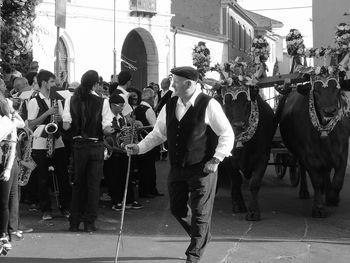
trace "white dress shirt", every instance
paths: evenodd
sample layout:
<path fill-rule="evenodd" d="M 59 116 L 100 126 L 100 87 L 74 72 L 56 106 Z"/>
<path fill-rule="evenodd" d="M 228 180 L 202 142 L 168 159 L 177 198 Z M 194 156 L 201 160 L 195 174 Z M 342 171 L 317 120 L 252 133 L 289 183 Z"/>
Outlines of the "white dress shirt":
<path fill-rule="evenodd" d="M 32 149 L 43 150 L 47 149 L 47 138 L 41 137 L 41 135 L 43 132 L 46 125 L 44 124 L 39 124 L 35 129 L 33 133 L 33 145 Z M 28 106 L 28 120 L 33 120 L 37 118 L 38 118 L 39 109 L 40 109 L 38 104 L 36 98 L 33 98 L 29 101 Z M 60 137 L 55 139 L 55 149 L 61 148 L 65 146 L 64 145 L 61 135 Z M 51 101 L 50 99 L 45 97 L 40 91 L 38 94 L 40 98 L 44 100 L 48 107 L 49 108 L 51 108 Z M 63 112 L 63 108 L 61 100 L 58 100 L 57 103 L 58 105 L 59 113 L 62 117 Z"/>
<path fill-rule="evenodd" d="M 218 139 L 218 144 L 215 150 L 214 157 L 218 158 L 221 161 L 226 157 L 231 155 L 231 150 L 233 149 L 234 141 L 234 134 L 231 125 L 222 109 L 221 105 L 214 99 L 211 99 L 208 104 L 206 109 L 205 116 L 205 123 L 211 127 L 211 128 L 219 138 Z M 139 149 L 139 154 L 142 154 L 148 151 L 167 140 L 166 113 L 166 104 L 160 112 L 153 130 L 140 142 L 138 143 Z M 176 106 L 176 118 L 180 121 L 190 107 L 194 105 L 196 99 L 201 92 L 201 91 L 198 87 L 195 92 L 185 106 L 179 97 Z"/>

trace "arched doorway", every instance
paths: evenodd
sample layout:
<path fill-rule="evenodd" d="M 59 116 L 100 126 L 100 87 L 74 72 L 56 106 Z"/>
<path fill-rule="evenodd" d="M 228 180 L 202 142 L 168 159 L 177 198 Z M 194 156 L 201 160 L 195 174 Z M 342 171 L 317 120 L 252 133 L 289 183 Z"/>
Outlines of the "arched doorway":
<path fill-rule="evenodd" d="M 154 40 L 151 34 L 146 30 L 142 28 L 137 28 L 131 31 L 130 31 L 124 41 L 121 54 L 121 70 L 130 70 L 132 77 L 132 85 L 136 88 L 141 90 L 148 85 L 149 82 L 154 81 L 158 82 L 158 54 L 156 45 Z"/>

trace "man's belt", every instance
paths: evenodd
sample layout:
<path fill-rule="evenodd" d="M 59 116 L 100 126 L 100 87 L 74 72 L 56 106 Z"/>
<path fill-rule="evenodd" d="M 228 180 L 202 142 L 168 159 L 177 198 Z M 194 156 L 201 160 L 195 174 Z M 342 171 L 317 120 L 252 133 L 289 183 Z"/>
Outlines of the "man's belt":
<path fill-rule="evenodd" d="M 92 138 L 88 137 L 88 138 L 81 136 L 74 136 L 73 139 L 75 141 L 85 141 L 83 140 L 87 141 L 96 142 L 102 141 L 97 138 Z"/>

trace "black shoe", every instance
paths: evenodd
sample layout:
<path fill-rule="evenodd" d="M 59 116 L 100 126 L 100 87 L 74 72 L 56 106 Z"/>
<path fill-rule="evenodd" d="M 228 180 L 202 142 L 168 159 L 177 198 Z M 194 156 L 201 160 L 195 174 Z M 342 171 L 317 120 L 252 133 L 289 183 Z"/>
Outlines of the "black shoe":
<path fill-rule="evenodd" d="M 95 224 L 93 223 L 84 222 L 84 232 L 93 232 L 97 230 Z"/>
<path fill-rule="evenodd" d="M 69 219 L 70 225 L 68 230 L 71 232 L 79 232 L 79 228 L 80 222 L 81 221 L 75 220 L 70 217 Z"/>

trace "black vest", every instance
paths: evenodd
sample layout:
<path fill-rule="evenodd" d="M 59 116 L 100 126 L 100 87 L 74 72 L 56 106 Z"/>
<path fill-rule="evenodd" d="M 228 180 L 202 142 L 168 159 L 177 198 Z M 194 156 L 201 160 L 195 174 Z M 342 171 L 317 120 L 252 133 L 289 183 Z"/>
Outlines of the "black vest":
<path fill-rule="evenodd" d="M 191 106 L 183 117 L 180 122 L 177 119 L 175 114 L 178 97 L 176 96 L 170 99 L 170 100 L 166 105 L 166 120 L 167 134 L 169 157 L 171 165 L 177 165 L 184 167 L 200 163 L 204 163 L 213 157 L 217 144 L 218 139 L 217 136 L 210 127 L 205 122 L 205 115 L 207 106 L 211 97 L 210 97 L 202 93 L 196 99 L 194 108 Z"/>
<path fill-rule="evenodd" d="M 141 123 L 142 121 L 143 126 L 149 126 L 150 124 L 146 117 L 146 111 L 151 107 L 144 105 L 138 105 L 134 110 L 135 119 L 140 121 Z M 154 127 L 150 128 L 144 129 L 139 132 L 139 140 L 140 140 L 146 136 L 153 128 Z"/>
<path fill-rule="evenodd" d="M 37 118 L 44 114 L 49 108 L 46 103 L 45 100 L 40 97 L 39 93 L 37 94 L 36 94 L 34 98 L 36 99 L 39 109 L 38 113 Z M 54 135 L 56 139 L 60 137 L 61 135 L 62 126 L 62 122 L 58 122 L 60 123 L 57 123 L 58 127 L 58 130 Z M 51 122 L 51 117 L 53 116 L 49 115 L 41 124 L 42 125 L 46 125 Z M 41 134 L 40 137 L 47 138 L 48 136 L 48 135 L 44 129 Z M 53 102 L 50 99 L 51 103 Z"/>
<path fill-rule="evenodd" d="M 44 100 L 41 98 L 39 94 L 38 93 L 35 97 L 36 100 L 39 108 L 39 110 L 38 114 L 36 118 L 37 118 L 44 114 L 49 108 Z M 41 124 L 45 125 L 49 123 L 50 123 L 51 119 L 51 116 L 48 116 Z"/>
<path fill-rule="evenodd" d="M 146 117 L 146 111 L 151 107 L 149 107 L 145 105 L 138 105 L 134 110 L 135 119 L 141 121 L 144 126 L 146 126 L 150 125 L 150 124 Z"/>
<path fill-rule="evenodd" d="M 70 103 L 70 112 L 72 119 L 72 123 L 71 128 L 73 137 L 77 136 L 81 136 L 84 138 L 97 138 L 101 141 L 103 139 L 102 120 L 102 112 L 104 100 L 103 98 L 93 95 L 89 95 L 86 101 L 81 101 L 77 95 L 72 95 Z"/>

